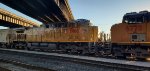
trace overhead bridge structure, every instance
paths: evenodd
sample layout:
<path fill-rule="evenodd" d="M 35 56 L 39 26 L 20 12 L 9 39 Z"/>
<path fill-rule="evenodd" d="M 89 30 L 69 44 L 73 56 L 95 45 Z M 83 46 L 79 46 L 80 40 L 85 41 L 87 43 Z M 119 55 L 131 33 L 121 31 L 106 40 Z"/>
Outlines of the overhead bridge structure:
<path fill-rule="evenodd" d="M 26 15 L 27 15 L 43 23 L 44 24 L 54 23 L 59 22 L 66 22 L 74 20 L 74 18 L 71 11 L 70 7 L 68 3 L 68 0 L 0 0 L 0 2 L 12 8 L 25 14 Z"/>
<path fill-rule="evenodd" d="M 37 23 L 30 20 L 24 18 L 16 15 L 12 13 L 11 13 L 8 11 L 0 8 L 0 26 L 3 26 L 11 28 L 24 27 L 39 27 L 39 25 Z"/>

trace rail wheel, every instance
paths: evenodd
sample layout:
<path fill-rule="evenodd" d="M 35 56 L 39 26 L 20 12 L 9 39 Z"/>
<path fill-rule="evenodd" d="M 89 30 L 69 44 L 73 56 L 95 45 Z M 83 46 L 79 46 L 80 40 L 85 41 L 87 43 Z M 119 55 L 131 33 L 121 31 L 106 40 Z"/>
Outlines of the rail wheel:
<path fill-rule="evenodd" d="M 69 54 L 71 54 L 71 49 L 66 49 L 66 53 Z"/>
<path fill-rule="evenodd" d="M 83 50 L 77 50 L 78 54 L 81 55 L 83 54 Z"/>
<path fill-rule="evenodd" d="M 7 45 L 6 44 L 2 44 L 1 47 L 2 48 L 7 48 Z"/>
<path fill-rule="evenodd" d="M 16 44 L 15 47 L 17 49 L 25 49 L 25 46 L 20 44 Z"/>

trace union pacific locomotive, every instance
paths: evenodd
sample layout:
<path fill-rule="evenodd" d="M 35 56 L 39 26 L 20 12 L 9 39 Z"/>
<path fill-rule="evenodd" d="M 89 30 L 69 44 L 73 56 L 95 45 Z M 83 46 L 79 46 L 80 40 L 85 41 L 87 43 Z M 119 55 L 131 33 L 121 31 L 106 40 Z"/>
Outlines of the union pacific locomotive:
<path fill-rule="evenodd" d="M 112 49 L 112 53 L 115 55 L 113 56 L 126 58 L 143 59 L 150 58 L 150 12 L 146 11 L 142 11 L 138 13 L 134 12 L 130 13 L 128 13 L 124 15 L 122 23 L 116 24 L 111 27 L 111 37 Z"/>
<path fill-rule="evenodd" d="M 103 55 L 105 54 L 111 56 L 124 58 L 139 59 L 150 59 L 150 27 L 150 12 L 146 11 L 142 11 L 138 13 L 134 12 L 125 14 L 123 18 L 122 23 L 116 24 L 111 27 L 111 46 L 110 43 L 102 44 L 99 45 L 100 42 L 98 40 L 98 27 L 96 26 L 92 26 L 90 22 L 90 21 L 82 19 L 76 20 L 76 21 L 61 23 L 56 23 L 48 25 L 44 25 L 44 27 L 32 28 L 27 28 L 23 29 L 21 28 L 0 30 L 0 47 L 7 48 L 27 49 L 30 50 L 40 50 L 45 51 L 43 50 L 52 51 L 56 51 L 60 50 L 69 53 L 75 52 L 81 54 L 92 53 L 98 55 Z"/>
<path fill-rule="evenodd" d="M 32 50 L 39 50 L 43 51 L 45 50 L 49 51 L 54 50 L 61 50 L 67 52 L 76 52 L 81 54 L 84 53 L 94 53 L 94 49 L 95 44 L 97 41 L 98 31 L 98 27 L 96 26 L 92 26 L 89 20 L 81 19 L 78 20 L 70 22 L 62 23 L 57 23 L 48 25 L 44 25 L 44 27 L 32 28 L 22 28 L 10 29 L 0 30 L 0 42 L 1 46 L 0 47 L 7 48 L 5 47 L 10 48 L 25 49 Z"/>

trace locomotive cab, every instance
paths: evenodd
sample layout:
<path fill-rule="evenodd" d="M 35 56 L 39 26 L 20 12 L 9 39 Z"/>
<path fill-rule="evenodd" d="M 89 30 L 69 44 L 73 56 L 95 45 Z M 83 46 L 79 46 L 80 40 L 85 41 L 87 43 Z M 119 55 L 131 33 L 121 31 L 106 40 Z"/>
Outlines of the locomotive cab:
<path fill-rule="evenodd" d="M 150 51 L 149 53 L 150 45 L 150 32 L 149 34 L 150 28 L 149 30 L 150 24 L 150 12 L 146 11 L 142 11 L 138 13 L 134 12 L 125 14 L 123 18 L 122 23 L 114 25 L 111 28 L 111 32 L 112 46 L 112 50 L 113 54 L 117 57 L 132 58 L 140 58 L 145 59 L 150 57 Z"/>
<path fill-rule="evenodd" d="M 141 24 L 145 22 L 149 22 L 150 20 L 150 13 L 147 11 L 142 11 L 138 13 L 134 12 L 130 13 L 128 13 L 124 15 L 122 23 L 131 24 L 139 24 L 137 23 Z"/>
<path fill-rule="evenodd" d="M 15 32 L 15 36 L 11 35 L 11 37 L 15 37 L 15 39 L 13 41 L 13 47 L 11 48 L 24 49 L 25 49 L 26 45 L 26 37 L 25 28 L 17 28 L 13 29 Z"/>
<path fill-rule="evenodd" d="M 133 33 L 130 32 L 130 33 L 131 40 L 129 41 L 134 42 L 146 42 L 146 34 L 148 33 L 144 32 L 139 32 L 142 31 L 147 31 L 147 29 L 145 29 L 143 30 L 141 26 L 147 27 L 147 25 L 146 25 L 150 20 L 150 15 L 148 11 L 142 11 L 138 13 L 135 12 L 131 13 L 127 13 L 123 18 L 123 22 L 121 23 L 128 24 L 127 29 L 129 31 L 133 31 L 131 32 Z M 134 27 L 135 28 L 132 27 L 133 25 Z"/>

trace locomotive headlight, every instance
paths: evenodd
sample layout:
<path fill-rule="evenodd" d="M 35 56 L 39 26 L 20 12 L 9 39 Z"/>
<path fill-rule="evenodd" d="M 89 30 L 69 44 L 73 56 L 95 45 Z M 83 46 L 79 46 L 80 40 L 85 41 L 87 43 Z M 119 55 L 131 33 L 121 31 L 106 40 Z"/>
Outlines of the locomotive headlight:
<path fill-rule="evenodd" d="M 150 61 L 150 57 L 145 59 L 148 61 Z"/>
<path fill-rule="evenodd" d="M 147 51 L 150 52 L 150 51 L 149 47 Z"/>

